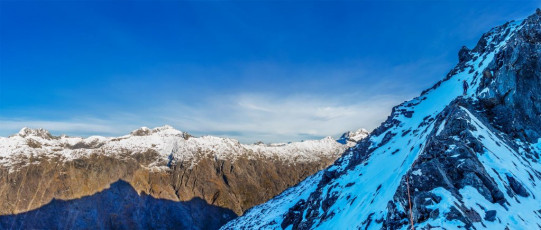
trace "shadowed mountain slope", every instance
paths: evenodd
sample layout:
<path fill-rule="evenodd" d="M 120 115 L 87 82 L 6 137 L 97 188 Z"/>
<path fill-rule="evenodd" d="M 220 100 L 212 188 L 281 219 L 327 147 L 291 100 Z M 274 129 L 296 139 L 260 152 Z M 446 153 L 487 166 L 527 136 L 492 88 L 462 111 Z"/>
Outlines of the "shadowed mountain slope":
<path fill-rule="evenodd" d="M 163 199 L 157 199 L 145 194 L 139 195 L 126 181 L 117 181 L 108 188 L 93 195 L 67 201 L 54 199 L 49 203 L 35 210 L 27 212 L 11 215 L 0 216 L 0 229 L 216 229 L 237 215 L 233 211 L 223 208 L 211 205 L 198 197 L 188 201 L 177 202 Z"/>

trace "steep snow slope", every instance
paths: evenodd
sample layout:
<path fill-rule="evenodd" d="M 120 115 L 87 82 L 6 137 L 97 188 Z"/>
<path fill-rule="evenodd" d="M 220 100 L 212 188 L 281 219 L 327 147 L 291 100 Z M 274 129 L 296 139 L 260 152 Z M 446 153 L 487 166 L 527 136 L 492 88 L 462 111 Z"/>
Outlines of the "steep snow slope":
<path fill-rule="evenodd" d="M 223 229 L 391 229 L 409 229 L 411 224 L 418 229 L 444 228 L 529 229 L 541 228 L 541 165 L 539 161 L 541 128 L 541 11 L 537 10 L 535 14 L 522 21 L 506 23 L 484 34 L 475 48 L 471 51 L 464 47 L 459 54 L 460 63 L 441 81 L 418 97 L 395 107 L 387 120 L 368 137 L 349 150 L 331 166 L 266 203 L 251 209 L 244 215 L 226 224 Z M 463 80 L 469 84 L 468 90 L 463 93 Z"/>

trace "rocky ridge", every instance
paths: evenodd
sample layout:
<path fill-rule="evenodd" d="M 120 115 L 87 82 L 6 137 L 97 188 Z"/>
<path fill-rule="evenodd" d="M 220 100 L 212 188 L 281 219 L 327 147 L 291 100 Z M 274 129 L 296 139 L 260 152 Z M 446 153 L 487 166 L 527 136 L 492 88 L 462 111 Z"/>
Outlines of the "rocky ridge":
<path fill-rule="evenodd" d="M 387 120 L 367 137 L 350 149 L 330 167 L 310 177 L 271 200 L 251 209 L 242 216 L 226 224 L 222 229 L 459 229 L 541 229 L 541 161 L 541 9 L 524 20 L 508 22 L 485 33 L 474 49 L 462 48 L 459 53 L 459 63 L 443 80 L 424 92 L 420 96 L 395 107 Z M 467 82 L 469 87 L 464 90 L 462 82 Z"/>

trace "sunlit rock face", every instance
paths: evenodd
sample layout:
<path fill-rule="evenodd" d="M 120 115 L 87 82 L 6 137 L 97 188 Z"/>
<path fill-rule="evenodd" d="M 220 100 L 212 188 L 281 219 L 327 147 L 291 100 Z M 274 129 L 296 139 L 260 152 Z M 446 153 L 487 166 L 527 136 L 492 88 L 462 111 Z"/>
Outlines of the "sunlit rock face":
<path fill-rule="evenodd" d="M 541 106 L 541 10 L 521 21 L 513 21 L 497 27 L 484 34 L 474 49 L 463 48 L 459 53 L 459 64 L 442 80 L 416 98 L 395 107 L 392 113 L 382 125 L 350 149 L 330 167 L 310 177 L 271 200 L 250 210 L 242 216 L 226 224 L 222 229 L 412 229 L 541 229 Z"/>
<path fill-rule="evenodd" d="M 192 229 L 215 229 L 253 206 L 264 202 L 316 172 L 328 166 L 344 152 L 347 147 L 331 138 L 284 144 L 260 144 L 246 145 L 232 139 L 208 136 L 195 137 L 167 126 L 152 129 L 142 128 L 122 137 L 105 137 L 95 136 L 84 138 L 52 135 L 45 130 L 24 129 L 10 137 L 0 137 L 0 220 L 2 228 L 13 225 L 15 229 L 26 228 L 56 228 L 60 229 L 83 226 L 93 229 L 127 225 L 140 229 L 157 228 L 169 228 L 171 225 L 150 225 L 155 221 L 168 221 L 172 223 L 185 223 L 198 222 Z M 94 224 L 97 219 L 110 224 L 101 227 Z M 57 219 L 64 216 L 71 218 L 68 222 Z M 112 201 L 123 199 L 121 204 Z M 122 193 L 126 193 L 127 199 L 122 198 Z M 165 209 L 158 210 L 163 204 Z M 106 201 L 98 202 L 103 197 Z M 46 219 L 51 221 L 38 221 Z"/>

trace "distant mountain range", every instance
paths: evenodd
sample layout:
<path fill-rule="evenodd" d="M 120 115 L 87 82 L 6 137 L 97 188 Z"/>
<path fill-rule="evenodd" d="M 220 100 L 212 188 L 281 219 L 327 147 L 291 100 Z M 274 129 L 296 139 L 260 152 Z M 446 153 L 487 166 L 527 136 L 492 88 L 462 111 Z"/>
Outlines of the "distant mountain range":
<path fill-rule="evenodd" d="M 94 229 L 129 228 L 142 229 L 155 228 L 176 229 L 180 226 L 191 226 L 187 229 L 216 229 L 253 206 L 264 202 L 309 176 L 331 164 L 355 141 L 367 135 L 363 131 L 353 132 L 340 143 L 330 137 L 318 140 L 278 144 L 241 144 L 237 140 L 210 136 L 196 137 L 168 126 L 151 129 L 142 127 L 122 137 L 109 137 L 93 136 L 86 138 L 51 135 L 47 130 L 23 128 L 20 132 L 9 137 L 0 137 L 0 229 L 49 229 L 83 228 Z"/>

